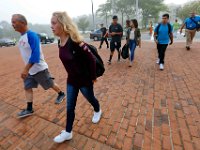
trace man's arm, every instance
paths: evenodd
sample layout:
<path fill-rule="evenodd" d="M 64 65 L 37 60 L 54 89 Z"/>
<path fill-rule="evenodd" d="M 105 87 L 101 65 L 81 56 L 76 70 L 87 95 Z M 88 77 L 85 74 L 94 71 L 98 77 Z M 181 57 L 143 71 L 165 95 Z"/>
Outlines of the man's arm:
<path fill-rule="evenodd" d="M 170 45 L 174 44 L 173 43 L 173 27 L 174 26 L 170 25 L 171 26 L 171 30 L 169 35 L 171 43 L 170 41 Z"/>
<path fill-rule="evenodd" d="M 170 36 L 170 42 L 171 40 L 170 45 L 174 44 L 173 43 L 173 33 L 171 31 Z"/>
<path fill-rule="evenodd" d="M 183 24 L 182 25 L 180 29 L 180 33 L 182 33 L 182 29 L 185 27 L 185 23 Z"/>
<path fill-rule="evenodd" d="M 34 64 L 32 64 L 28 63 L 25 67 L 22 73 L 21 72 L 21 77 L 22 79 L 26 79 L 26 78 L 28 75 L 29 71 Z"/>
<path fill-rule="evenodd" d="M 158 44 L 157 35 L 158 35 L 157 32 L 154 32 L 154 40 L 156 44 Z"/>
<path fill-rule="evenodd" d="M 31 56 L 30 56 L 28 64 L 26 65 L 22 73 L 21 72 L 21 76 L 24 80 L 28 75 L 29 71 L 31 68 L 35 63 L 39 63 L 40 61 L 40 42 L 39 38 L 36 34 L 31 32 L 32 33 L 28 33 L 28 42 L 32 51 L 31 54 Z"/>
<path fill-rule="evenodd" d="M 182 29 L 185 27 L 187 19 L 186 19 L 180 28 L 180 33 L 182 33 Z"/>

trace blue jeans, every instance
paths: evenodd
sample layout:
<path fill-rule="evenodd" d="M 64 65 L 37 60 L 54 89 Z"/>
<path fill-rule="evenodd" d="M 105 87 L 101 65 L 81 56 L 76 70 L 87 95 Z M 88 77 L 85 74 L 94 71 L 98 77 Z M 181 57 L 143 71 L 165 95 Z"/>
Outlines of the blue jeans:
<path fill-rule="evenodd" d="M 134 59 L 134 54 L 136 47 L 136 41 L 134 40 L 130 40 L 129 43 L 131 55 L 130 56 L 130 61 L 132 62 Z"/>
<path fill-rule="evenodd" d="M 72 130 L 73 124 L 75 117 L 75 111 L 76 103 L 79 91 L 80 90 L 83 95 L 93 107 L 95 112 L 99 112 L 100 110 L 100 106 L 98 100 L 95 98 L 93 88 L 93 83 L 92 85 L 88 87 L 84 87 L 78 88 L 73 86 L 69 84 L 67 84 L 67 113 L 66 130 L 67 132 L 71 132 Z"/>

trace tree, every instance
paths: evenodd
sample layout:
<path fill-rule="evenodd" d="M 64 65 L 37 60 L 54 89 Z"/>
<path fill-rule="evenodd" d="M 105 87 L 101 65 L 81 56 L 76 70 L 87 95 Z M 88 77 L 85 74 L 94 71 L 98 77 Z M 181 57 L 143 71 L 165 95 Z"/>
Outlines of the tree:
<path fill-rule="evenodd" d="M 108 17 L 112 16 L 111 15 L 111 4 L 108 0 L 105 4 L 101 4 L 97 10 L 96 13 L 96 15 L 105 19 L 106 21 L 106 26 L 108 26 Z"/>
<path fill-rule="evenodd" d="M 150 17 L 157 19 L 158 19 L 159 12 L 164 11 L 168 10 L 167 9 L 167 7 L 168 6 L 164 5 L 163 1 L 165 0 L 140 0 L 139 7 L 140 8 L 142 9 L 143 23 L 144 23 L 143 26 L 144 24 L 145 28 L 148 23 L 149 16 Z"/>
<path fill-rule="evenodd" d="M 129 19 L 129 15 L 128 15 L 130 10 L 131 10 L 132 7 L 130 6 L 132 6 L 130 2 L 130 0 L 118 0 L 115 2 L 115 6 L 116 12 L 120 12 L 121 13 L 121 17 L 122 21 L 121 20 L 122 26 L 123 28 L 124 18 L 125 13 L 128 17 Z"/>
<path fill-rule="evenodd" d="M 139 0 L 139 7 L 140 15 L 143 19 L 143 20 L 145 27 L 146 27 L 149 17 L 157 19 L 160 12 L 161 11 L 165 11 L 167 10 L 167 6 L 162 2 L 165 0 Z M 116 13 L 116 15 L 119 15 L 122 20 L 122 26 L 124 22 L 124 17 L 127 17 L 127 19 L 133 18 L 135 17 L 136 19 L 136 10 L 135 8 L 136 0 L 113 0 L 114 4 L 114 6 L 113 8 Z M 112 8 L 111 0 L 106 0 L 108 1 L 104 4 L 100 5 L 100 6 L 97 12 L 101 14 L 100 16 L 105 17 L 107 13 L 105 12 L 111 12 Z M 104 5 L 108 5 L 110 6 L 108 10 L 105 10 Z"/>
<path fill-rule="evenodd" d="M 178 12 L 177 16 L 181 19 L 183 20 L 188 17 L 189 17 L 190 12 L 192 11 L 196 11 L 197 14 L 200 14 L 200 1 L 192 1 L 194 2 L 189 2 L 187 3 L 181 8 L 176 11 L 178 11 L 177 14 Z"/>
<path fill-rule="evenodd" d="M 88 20 L 87 16 L 81 16 L 78 21 L 77 24 L 79 28 L 79 30 L 80 28 L 82 32 L 83 30 L 83 34 L 85 32 L 89 25 L 90 24 Z"/>

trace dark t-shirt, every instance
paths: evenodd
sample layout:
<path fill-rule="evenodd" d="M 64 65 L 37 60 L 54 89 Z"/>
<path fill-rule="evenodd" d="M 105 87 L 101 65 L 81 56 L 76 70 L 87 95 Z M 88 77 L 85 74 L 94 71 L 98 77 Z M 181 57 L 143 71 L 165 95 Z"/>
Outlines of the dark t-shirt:
<path fill-rule="evenodd" d="M 102 36 L 105 36 L 107 29 L 104 27 L 103 27 L 100 29 L 102 33 Z"/>
<path fill-rule="evenodd" d="M 115 32 L 120 33 L 118 32 L 123 32 L 123 29 L 121 25 L 119 24 L 113 25 L 115 24 L 111 24 L 109 28 L 109 33 Z M 122 37 L 122 35 L 116 35 L 112 36 L 112 37 L 111 41 L 114 42 L 120 42 Z"/>

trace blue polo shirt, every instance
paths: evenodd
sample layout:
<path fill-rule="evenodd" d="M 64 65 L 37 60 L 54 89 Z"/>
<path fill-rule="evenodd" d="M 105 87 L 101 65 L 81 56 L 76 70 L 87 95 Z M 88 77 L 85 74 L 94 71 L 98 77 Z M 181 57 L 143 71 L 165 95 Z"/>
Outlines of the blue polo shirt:
<path fill-rule="evenodd" d="M 193 19 L 189 18 L 186 18 L 184 24 L 185 22 L 186 28 L 186 29 L 193 30 L 197 28 L 197 24 L 193 21 L 191 20 Z M 194 19 L 193 20 L 195 20 L 197 23 L 200 22 L 200 16 L 196 16 L 192 18 Z"/>
<path fill-rule="evenodd" d="M 169 33 L 169 29 L 168 24 L 165 24 L 161 23 L 157 34 L 158 35 L 157 38 L 159 44 L 169 44 L 170 40 Z M 171 27 L 170 33 L 172 33 L 173 29 L 172 25 L 170 23 Z M 158 25 L 157 25 L 154 31 L 155 32 L 157 32 Z"/>

